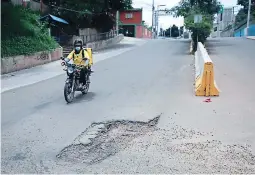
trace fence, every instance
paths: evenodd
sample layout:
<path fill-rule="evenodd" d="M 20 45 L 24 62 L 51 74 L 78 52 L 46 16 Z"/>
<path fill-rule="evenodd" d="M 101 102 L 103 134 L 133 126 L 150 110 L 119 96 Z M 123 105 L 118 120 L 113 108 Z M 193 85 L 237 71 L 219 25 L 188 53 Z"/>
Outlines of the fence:
<path fill-rule="evenodd" d="M 73 45 L 74 40 L 78 39 L 82 39 L 83 41 L 83 43 L 89 43 L 104 40 L 110 39 L 111 38 L 115 38 L 113 37 L 117 36 L 117 31 L 115 30 L 112 31 L 103 33 L 95 34 L 82 35 L 78 36 L 67 35 L 63 36 L 55 37 L 55 40 L 61 45 Z"/>
<path fill-rule="evenodd" d="M 103 33 L 96 34 L 84 35 L 79 36 L 82 38 L 82 39 L 84 43 L 97 42 L 95 41 L 106 40 L 112 38 L 116 36 L 117 36 L 117 31 L 115 31 L 117 30 Z"/>

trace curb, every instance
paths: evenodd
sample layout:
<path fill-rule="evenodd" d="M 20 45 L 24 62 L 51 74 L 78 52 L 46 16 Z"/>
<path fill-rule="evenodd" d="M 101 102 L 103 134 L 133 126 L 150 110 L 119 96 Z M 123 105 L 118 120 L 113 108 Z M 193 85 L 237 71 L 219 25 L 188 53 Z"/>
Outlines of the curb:
<path fill-rule="evenodd" d="M 255 40 L 255 36 L 249 36 L 245 38 L 250 39 Z"/>

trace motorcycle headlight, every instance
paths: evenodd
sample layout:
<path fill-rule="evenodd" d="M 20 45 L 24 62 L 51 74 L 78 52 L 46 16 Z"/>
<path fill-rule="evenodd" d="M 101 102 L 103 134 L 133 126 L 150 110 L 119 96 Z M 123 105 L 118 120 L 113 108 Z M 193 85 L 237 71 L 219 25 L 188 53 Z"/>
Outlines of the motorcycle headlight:
<path fill-rule="evenodd" d="M 67 71 L 68 71 L 69 74 L 73 73 L 73 71 L 74 71 L 72 67 L 68 67 Z"/>

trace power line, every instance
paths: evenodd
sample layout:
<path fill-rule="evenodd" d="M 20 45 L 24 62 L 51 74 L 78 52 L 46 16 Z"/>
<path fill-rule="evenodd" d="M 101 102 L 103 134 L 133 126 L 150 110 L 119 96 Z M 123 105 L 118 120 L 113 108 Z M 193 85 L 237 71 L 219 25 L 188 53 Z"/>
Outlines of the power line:
<path fill-rule="evenodd" d="M 96 15 L 107 13 L 108 12 L 101 12 L 97 13 L 85 11 L 79 11 L 67 8 L 53 5 L 49 5 L 56 8 L 61 9 L 68 11 L 79 13 L 83 14 Z"/>
<path fill-rule="evenodd" d="M 99 12 L 98 13 L 90 12 L 86 11 L 88 10 L 84 11 L 80 11 L 72 9 L 59 6 L 56 6 L 51 4 L 47 4 L 43 3 L 44 4 L 48 6 L 49 6 L 60 9 L 72 12 L 84 14 L 93 15 L 98 15 L 108 13 L 106 12 Z M 34 0 L 32 1 L 39 2 L 40 4 L 40 0 Z"/>

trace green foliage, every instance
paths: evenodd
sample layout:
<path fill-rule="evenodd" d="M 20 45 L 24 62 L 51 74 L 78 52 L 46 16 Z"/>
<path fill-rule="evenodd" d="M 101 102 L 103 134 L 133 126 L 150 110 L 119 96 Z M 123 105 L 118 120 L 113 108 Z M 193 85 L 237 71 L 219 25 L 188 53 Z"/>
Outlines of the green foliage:
<path fill-rule="evenodd" d="M 193 11 L 198 12 L 201 14 L 213 15 L 219 12 L 221 7 L 221 4 L 217 1 L 219 0 L 181 0 L 177 6 L 174 7 L 169 11 L 177 17 L 181 16 L 185 17 L 184 18 L 190 15 L 190 13 L 195 12 Z"/>
<path fill-rule="evenodd" d="M 237 27 L 241 25 L 246 21 L 247 21 L 248 7 L 249 1 L 247 0 L 238 0 L 237 3 L 237 5 L 239 5 L 243 6 L 243 8 L 239 10 L 238 14 L 236 15 L 235 26 L 237 26 Z M 251 5 L 251 18 L 255 19 L 255 0 L 250 1 L 252 2 Z"/>
<path fill-rule="evenodd" d="M 241 25 L 243 25 L 241 24 L 245 22 L 243 21 L 247 21 L 247 14 L 246 14 L 244 9 L 242 9 L 244 8 L 240 9 L 236 16 L 235 21 L 235 26 L 237 26 L 237 27 Z"/>
<path fill-rule="evenodd" d="M 2 59 L 4 57 L 20 55 L 28 55 L 36 52 L 43 51 L 48 51 L 57 47 L 57 45 L 51 37 L 47 35 L 42 35 L 34 37 L 28 36 L 30 37 L 24 36 L 19 36 L 11 38 L 6 40 L 2 40 L 1 47 L 1 55 Z"/>
<path fill-rule="evenodd" d="M 245 14 L 248 14 L 248 10 L 249 0 L 237 0 L 237 5 L 239 5 L 243 6 L 243 10 Z M 255 13 L 255 0 L 251 0 L 251 10 L 252 14 L 254 14 L 255 15 L 254 11 Z"/>
<path fill-rule="evenodd" d="M 66 26 L 65 29 L 70 34 L 76 34 L 79 28 L 96 28 L 102 32 L 106 32 L 113 28 L 114 23 L 115 25 L 115 20 L 112 14 L 116 15 L 115 14 L 117 10 L 132 9 L 132 0 L 42 0 L 46 4 L 54 4 L 51 9 L 51 13 L 57 16 L 60 16 L 68 21 L 71 25 Z M 71 9 L 73 10 L 66 10 Z"/>
<path fill-rule="evenodd" d="M 193 51 L 196 51 L 197 41 L 204 43 L 206 39 L 210 34 L 211 31 L 214 18 L 213 16 L 220 11 L 221 7 L 221 4 L 217 1 L 219 0 L 181 0 L 179 4 L 171 9 L 171 13 L 173 13 L 176 17 L 183 16 L 185 20 L 184 21 L 185 27 L 191 31 L 192 33 L 192 38 L 194 42 Z M 194 23 L 194 15 L 196 14 L 200 14 L 204 17 L 201 23 L 197 24 Z"/>
<path fill-rule="evenodd" d="M 14 6 L 8 3 L 2 3 L 1 9 L 2 21 L 2 29 L 1 52 L 1 58 L 5 57 L 18 55 L 29 54 L 36 52 L 49 50 L 57 47 L 57 43 L 48 34 L 48 30 L 41 24 L 36 20 L 39 18 L 39 14 L 28 9 L 24 8 L 20 6 Z"/>
<path fill-rule="evenodd" d="M 178 37 L 179 35 L 179 30 L 177 26 L 175 25 L 174 25 L 170 28 L 166 29 L 165 36 L 170 37 L 170 36 L 173 37 Z M 171 31 L 171 36 L 170 34 Z"/>
<path fill-rule="evenodd" d="M 180 29 L 180 34 L 182 35 L 184 32 L 184 26 L 181 26 Z"/>

